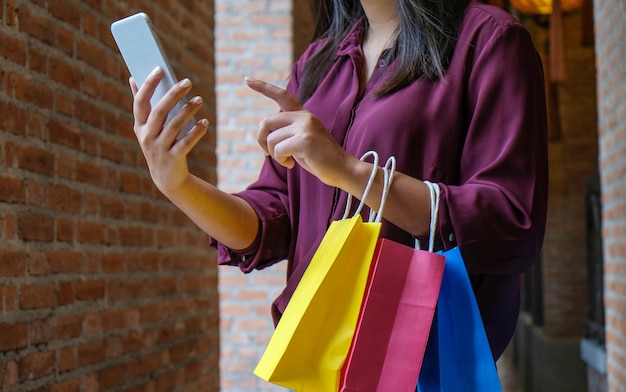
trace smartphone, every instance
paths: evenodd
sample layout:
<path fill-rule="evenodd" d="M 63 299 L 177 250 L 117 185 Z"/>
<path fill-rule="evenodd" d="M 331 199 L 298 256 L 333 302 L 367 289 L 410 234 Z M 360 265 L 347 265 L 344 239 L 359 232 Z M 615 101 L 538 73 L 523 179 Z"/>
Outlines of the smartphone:
<path fill-rule="evenodd" d="M 150 19 L 147 14 L 141 12 L 111 23 L 111 32 L 127 67 L 137 86 L 141 87 L 151 72 L 158 66 L 163 70 L 164 74 L 150 101 L 153 107 L 178 80 L 175 76 L 170 65 Z M 187 100 L 183 99 L 177 103 L 167 116 L 166 124 L 182 108 Z M 182 137 L 192 129 L 196 122 L 192 117 L 182 128 L 177 138 Z"/>

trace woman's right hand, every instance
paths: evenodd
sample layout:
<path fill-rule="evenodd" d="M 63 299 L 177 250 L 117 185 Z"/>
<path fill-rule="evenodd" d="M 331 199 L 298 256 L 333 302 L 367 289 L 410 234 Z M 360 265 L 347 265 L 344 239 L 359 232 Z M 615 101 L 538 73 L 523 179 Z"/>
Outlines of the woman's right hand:
<path fill-rule="evenodd" d="M 138 88 L 132 77 L 129 81 L 134 97 L 133 108 L 134 120 L 134 131 L 148 165 L 151 176 L 157 188 L 167 196 L 176 192 L 181 189 L 190 176 L 187 163 L 187 155 L 206 133 L 208 128 L 208 121 L 204 119 L 199 120 L 188 134 L 176 139 L 182 127 L 202 106 L 202 98 L 197 96 L 188 101 L 184 106 L 169 122 L 165 124 L 168 114 L 177 102 L 185 96 L 191 88 L 191 83 L 188 79 L 184 79 L 172 87 L 167 93 L 155 106 L 151 107 L 150 100 L 163 75 L 162 69 L 157 67 L 148 77 L 142 87 Z"/>

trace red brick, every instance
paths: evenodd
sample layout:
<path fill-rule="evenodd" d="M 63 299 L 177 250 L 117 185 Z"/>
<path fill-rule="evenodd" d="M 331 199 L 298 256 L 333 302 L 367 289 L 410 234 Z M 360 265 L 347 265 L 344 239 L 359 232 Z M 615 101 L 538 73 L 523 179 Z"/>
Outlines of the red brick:
<path fill-rule="evenodd" d="M 59 251 L 50 251 L 47 256 L 48 258 L 48 264 L 52 273 L 79 273 L 82 269 L 82 254 L 73 250 L 61 250 Z"/>
<path fill-rule="evenodd" d="M 24 203 L 26 196 L 24 189 L 24 183 L 22 179 L 5 176 L 0 175 L 0 201 Z M 0 106 L 2 105 L 0 102 Z"/>
<path fill-rule="evenodd" d="M 47 85 L 43 79 L 36 78 L 29 74 L 22 75 L 12 72 L 8 74 L 7 79 L 10 87 L 15 90 L 15 96 L 18 100 L 35 105 L 36 106 L 43 109 L 52 109 L 52 103 L 53 91 L 51 87 Z"/>
<path fill-rule="evenodd" d="M 48 320 L 34 320 L 30 322 L 29 330 L 30 340 L 30 345 L 44 344 L 49 342 L 50 338 L 50 326 Z"/>
<path fill-rule="evenodd" d="M 79 150 L 81 141 L 80 136 L 80 130 L 66 121 L 62 121 L 53 119 L 49 123 L 48 127 L 50 140 L 51 142 L 60 144 L 75 150 Z"/>
<path fill-rule="evenodd" d="M 74 224 L 71 219 L 63 218 L 57 218 L 55 223 L 56 229 L 56 240 L 62 242 L 72 242 L 74 239 Z"/>
<path fill-rule="evenodd" d="M 60 282 L 59 285 L 59 305 L 69 305 L 75 303 L 76 291 L 74 282 Z"/>
<path fill-rule="evenodd" d="M 75 163 L 76 169 L 75 176 L 77 181 L 87 183 L 96 186 L 101 187 L 103 182 L 103 170 L 101 166 L 96 163 L 92 161 L 77 160 Z"/>
<path fill-rule="evenodd" d="M 20 146 L 17 152 L 18 162 L 20 168 L 30 171 L 50 176 L 54 173 L 54 155 L 48 150 L 36 147 Z"/>
<path fill-rule="evenodd" d="M 18 216 L 18 236 L 24 240 L 41 241 L 51 242 L 54 239 L 53 218 L 48 216 L 34 215 L 27 213 L 23 213 Z"/>
<path fill-rule="evenodd" d="M 74 180 L 74 167 L 75 159 L 73 155 L 62 153 L 64 152 L 59 152 L 56 154 L 57 166 L 57 177 L 69 180 Z"/>
<path fill-rule="evenodd" d="M 48 262 L 47 261 L 46 254 L 42 252 L 30 251 L 28 257 L 28 270 L 30 276 L 42 276 L 48 274 L 49 270 Z"/>
<path fill-rule="evenodd" d="M 0 48 L 0 56 L 4 58 L 19 64 L 25 64 L 26 56 L 26 46 L 23 40 L 11 35 L 5 34 L 4 32 L 0 32 L 0 42 L 4 43 Z"/>
<path fill-rule="evenodd" d="M 74 33 L 66 27 L 62 25 L 57 27 L 56 32 L 56 47 L 65 53 L 69 57 L 73 56 L 74 46 Z"/>
<path fill-rule="evenodd" d="M 120 357 L 123 353 L 123 339 L 117 335 L 106 340 L 106 358 L 116 358 Z"/>
<path fill-rule="evenodd" d="M 49 207 L 55 210 L 76 213 L 80 211 L 81 203 L 81 193 L 77 190 L 64 185 L 50 185 L 48 195 Z"/>
<path fill-rule="evenodd" d="M 105 346 L 104 342 L 100 341 L 95 341 L 97 342 L 81 343 L 77 349 L 78 363 L 81 367 L 98 363 L 100 363 L 104 360 L 105 356 Z"/>
<path fill-rule="evenodd" d="M 122 336 L 123 342 L 124 353 L 137 352 L 143 348 L 143 336 L 141 332 L 137 331 L 131 331 Z"/>
<path fill-rule="evenodd" d="M 36 11 L 36 7 L 19 7 L 19 26 L 21 31 L 32 37 L 40 40 L 47 44 L 53 44 L 53 38 L 50 32 L 52 29 L 52 21 Z"/>
<path fill-rule="evenodd" d="M 19 361 L 19 378 L 23 380 L 24 379 L 33 380 L 52 374 L 54 370 L 55 360 L 55 352 L 51 351 L 37 353 L 26 356 Z"/>
<path fill-rule="evenodd" d="M 76 108 L 75 114 L 76 118 L 81 121 L 95 127 L 102 127 L 102 117 L 101 110 L 96 104 L 93 99 L 89 100 L 77 98 L 74 103 Z"/>
<path fill-rule="evenodd" d="M 28 62 L 29 68 L 39 74 L 45 75 L 48 59 L 48 51 L 43 47 L 36 42 L 31 40 L 28 44 Z"/>
<path fill-rule="evenodd" d="M 17 291 L 15 285 L 11 284 L 8 284 L 4 289 L 4 310 L 7 311 L 11 311 L 16 309 L 17 307 Z"/>
<path fill-rule="evenodd" d="M 100 313 L 90 313 L 85 315 L 84 324 L 84 333 L 86 336 L 95 337 L 99 336 L 103 334 L 103 329 L 102 325 L 103 321 Z"/>
<path fill-rule="evenodd" d="M 40 207 L 45 208 L 47 203 L 46 196 L 46 184 L 37 182 L 27 182 L 26 185 L 27 204 L 32 207 Z"/>
<path fill-rule="evenodd" d="M 107 309 L 100 312 L 99 316 L 101 320 L 101 324 L 104 332 L 109 332 L 122 329 L 126 327 L 125 313 L 124 309 Z"/>
<path fill-rule="evenodd" d="M 0 116 L 0 130 L 8 132 L 19 135 L 24 135 L 26 128 L 26 115 L 23 109 L 15 105 L 12 105 L 4 102 L 0 102 L 0 113 L 11 113 L 11 115 L 5 116 Z"/>
<path fill-rule="evenodd" d="M 66 58 L 62 57 L 55 57 L 57 56 L 49 58 L 49 75 L 52 80 L 68 87 L 75 87 L 80 85 L 81 81 L 81 72 L 79 68 Z M 65 8 L 71 8 L 70 6 Z"/>
<path fill-rule="evenodd" d="M 9 239 L 17 239 L 17 219 L 14 214 L 6 213 L 4 216 L 4 227 L 2 227 L 2 216 L 0 213 L 0 234 L 4 229 L 4 238 Z"/>
<path fill-rule="evenodd" d="M 118 385 L 122 384 L 125 380 L 126 376 L 126 365 L 115 365 L 117 366 L 112 366 L 103 370 L 99 372 L 99 380 L 100 386 L 106 389 Z"/>
<path fill-rule="evenodd" d="M 161 362 L 159 353 L 150 353 L 139 358 L 138 363 L 139 361 L 139 365 L 138 374 L 141 376 L 146 375 L 156 370 L 161 366 Z"/>
<path fill-rule="evenodd" d="M 20 287 L 20 308 L 25 310 L 30 309 L 53 308 L 57 303 L 56 293 L 54 285 L 48 284 L 25 284 Z"/>
<path fill-rule="evenodd" d="M 59 350 L 58 352 L 57 367 L 58 371 L 62 373 L 70 371 L 74 369 L 76 365 L 76 356 L 74 347 L 67 347 Z"/>
<path fill-rule="evenodd" d="M 78 30 L 80 27 L 81 15 L 78 7 L 71 7 L 61 2 L 49 2 L 48 5 L 48 9 L 54 18 L 60 21 L 66 22 Z"/>
<path fill-rule="evenodd" d="M 97 300 L 104 299 L 105 295 L 105 286 L 104 281 L 100 280 L 89 280 L 85 281 L 80 281 L 76 283 L 76 299 L 84 301 L 93 301 Z"/>
<path fill-rule="evenodd" d="M 71 379 L 71 380 L 60 382 L 51 386 L 50 391 L 51 392 L 80 392 L 80 379 Z"/>
<path fill-rule="evenodd" d="M 25 323 L 17 323 L 15 324 L 0 324 L 0 351 L 7 351 L 14 350 L 26 347 L 28 344 L 28 325 Z"/>
<path fill-rule="evenodd" d="M 109 139 L 105 137 L 101 139 L 100 145 L 101 153 L 102 157 L 114 162 L 119 163 L 124 162 L 125 156 L 125 152 L 123 147 L 116 141 Z"/>
<path fill-rule="evenodd" d="M 116 197 L 109 197 L 103 196 L 100 200 L 100 206 L 101 214 L 104 216 L 117 219 L 123 219 L 125 212 L 125 205 L 124 201 Z"/>
<path fill-rule="evenodd" d="M 86 243 L 95 244 L 102 243 L 104 236 L 104 228 L 103 224 L 98 222 L 81 221 L 77 223 L 77 240 L 81 243 Z"/>
<path fill-rule="evenodd" d="M 142 194 L 141 185 L 141 180 L 140 176 L 135 173 L 126 172 L 122 172 L 120 175 L 120 183 L 121 183 L 120 187 L 122 192 L 134 194 Z"/>
<path fill-rule="evenodd" d="M 176 384 L 183 381 L 177 378 L 177 372 L 171 371 L 170 372 L 160 373 L 156 378 L 156 392 L 166 392 L 171 391 L 175 388 Z"/>
<path fill-rule="evenodd" d="M 26 255 L 23 251 L 4 249 L 0 249 L 0 277 L 17 277 L 24 276 L 26 272 Z"/>
<path fill-rule="evenodd" d="M 7 364 L 7 371 L 6 380 L 7 378 L 6 384 L 8 387 L 12 387 L 18 383 L 18 366 L 16 362 L 14 361 L 9 361 Z"/>
<path fill-rule="evenodd" d="M 50 320 L 51 338 L 58 340 L 68 340 L 80 337 L 82 333 L 83 319 L 83 315 L 69 315 L 67 316 L 62 316 L 56 317 Z"/>
<path fill-rule="evenodd" d="M 158 303 L 154 303 L 150 304 L 144 305 L 139 308 L 140 320 L 140 324 L 150 324 L 155 322 L 159 320 L 164 316 L 162 313 L 162 305 Z"/>

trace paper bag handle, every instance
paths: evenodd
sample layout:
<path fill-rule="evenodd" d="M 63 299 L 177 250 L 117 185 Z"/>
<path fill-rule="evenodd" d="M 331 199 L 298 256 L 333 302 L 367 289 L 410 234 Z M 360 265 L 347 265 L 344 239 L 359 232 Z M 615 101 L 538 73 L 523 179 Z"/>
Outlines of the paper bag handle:
<path fill-rule="evenodd" d="M 380 207 L 378 212 L 371 210 L 370 215 L 369 222 L 380 222 L 382 219 L 382 213 L 393 179 L 393 175 L 395 171 L 396 163 L 395 157 L 391 156 L 388 159 L 383 169 L 384 179 L 383 194 L 382 192 Z M 378 153 L 374 151 L 368 151 L 361 156 L 360 160 L 362 161 L 371 156 L 373 157 L 373 166 L 362 197 L 354 215 L 360 214 L 375 179 L 378 168 L 379 158 Z M 350 211 L 353 194 L 348 194 L 345 211 L 342 219 L 347 219 Z"/>
<path fill-rule="evenodd" d="M 440 200 L 440 186 L 436 183 L 432 183 L 428 181 L 423 182 L 428 186 L 430 195 L 430 215 L 429 236 L 428 251 L 433 253 L 434 249 L 434 243 L 435 239 L 438 216 Z M 418 240 L 416 238 L 416 249 L 420 249 L 420 245 Z"/>

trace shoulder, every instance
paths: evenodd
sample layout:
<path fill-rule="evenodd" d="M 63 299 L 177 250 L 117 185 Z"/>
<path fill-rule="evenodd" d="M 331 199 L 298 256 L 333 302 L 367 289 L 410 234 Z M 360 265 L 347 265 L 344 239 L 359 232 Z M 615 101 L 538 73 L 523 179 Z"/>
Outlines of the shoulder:
<path fill-rule="evenodd" d="M 523 28 L 520 22 L 508 12 L 499 7 L 472 1 L 467 8 L 462 23 L 462 28 L 474 29 L 479 28 L 491 29 L 512 28 Z"/>
<path fill-rule="evenodd" d="M 520 50 L 534 52 L 534 46 L 532 38 L 524 26 L 512 15 L 499 7 L 473 2 L 467 8 L 459 29 L 457 45 L 458 52 L 464 53 L 472 58 L 486 50 L 490 52 L 494 51 L 508 55 L 513 55 Z"/>
<path fill-rule="evenodd" d="M 497 37 L 507 35 L 515 35 L 520 37 L 520 39 L 529 40 L 531 36 L 526 29 L 516 18 L 506 11 L 499 7 L 476 2 L 472 2 L 467 8 L 460 27 L 458 37 L 459 39 L 458 44 L 471 43 L 479 46 Z"/>

